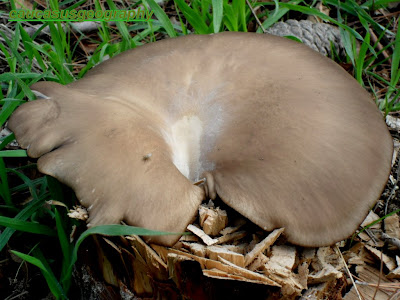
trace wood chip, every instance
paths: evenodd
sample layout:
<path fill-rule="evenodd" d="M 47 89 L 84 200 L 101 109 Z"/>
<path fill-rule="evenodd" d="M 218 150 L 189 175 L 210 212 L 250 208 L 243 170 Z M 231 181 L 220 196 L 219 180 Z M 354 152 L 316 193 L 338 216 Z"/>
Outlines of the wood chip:
<path fill-rule="evenodd" d="M 385 233 L 394 238 L 400 239 L 400 217 L 396 214 L 389 216 L 388 217 L 384 219 L 384 223 Z"/>
<path fill-rule="evenodd" d="M 172 248 L 176 249 L 180 250 L 178 249 L 182 249 L 184 248 L 183 244 L 184 242 L 179 241 L 175 243 L 172 247 Z"/>
<path fill-rule="evenodd" d="M 226 211 L 218 208 L 209 208 L 202 205 L 199 208 L 199 215 L 200 225 L 205 233 L 208 235 L 215 236 L 228 225 L 228 217 Z"/>
<path fill-rule="evenodd" d="M 382 232 L 381 237 L 381 238 L 387 242 L 388 242 L 389 246 L 388 249 L 394 251 L 398 249 L 400 249 L 400 239 L 392 237 L 391 236 L 387 234 Z"/>
<path fill-rule="evenodd" d="M 206 245 L 210 246 L 216 244 L 218 241 L 218 239 L 213 239 L 209 236 L 201 229 L 191 224 L 190 223 L 187 227 L 187 231 L 188 230 L 200 238 Z"/>
<path fill-rule="evenodd" d="M 389 279 L 400 279 L 400 267 L 397 267 L 397 268 L 390 272 L 386 277 Z"/>
<path fill-rule="evenodd" d="M 224 228 L 220 233 L 220 234 L 224 235 L 233 233 L 239 230 L 242 226 L 246 224 L 246 220 L 241 218 L 236 222 L 235 221 L 235 226 L 232 226 Z"/>
<path fill-rule="evenodd" d="M 158 255 L 163 261 L 166 265 L 167 261 L 168 249 L 166 247 L 155 244 L 150 244 L 151 247 Z"/>
<path fill-rule="evenodd" d="M 309 265 L 306 260 L 303 263 L 298 266 L 298 274 L 295 274 L 295 276 L 297 279 L 297 280 L 303 289 L 307 289 L 308 287 L 308 281 L 309 269 Z"/>
<path fill-rule="evenodd" d="M 332 281 L 336 282 L 337 279 L 343 277 L 343 273 L 339 270 L 342 270 L 344 266 L 342 261 L 339 256 L 332 247 L 319 247 L 316 256 L 312 263 L 313 271 L 309 273 L 308 278 L 308 284 L 317 284 Z"/>
<path fill-rule="evenodd" d="M 363 266 L 357 266 L 356 269 L 357 276 L 363 281 L 356 281 L 357 287 L 360 293 L 363 295 L 364 299 L 389 300 L 394 292 L 399 288 L 399 284 L 397 282 L 397 287 L 382 275 L 379 274 L 379 270 L 367 265 Z M 359 300 L 359 297 L 358 297 L 354 287 L 345 295 L 344 300 Z M 380 283 L 378 287 L 378 282 Z"/>
<path fill-rule="evenodd" d="M 195 235 L 191 235 L 187 234 L 188 235 L 184 235 L 178 240 L 181 242 L 198 242 L 200 241 L 199 237 Z"/>
<path fill-rule="evenodd" d="M 184 243 L 185 246 L 190 249 L 190 252 L 195 255 L 202 257 L 206 257 L 207 251 L 206 246 L 203 245 L 198 243 Z"/>
<path fill-rule="evenodd" d="M 247 244 L 243 243 L 242 244 L 236 245 L 224 245 L 225 248 L 229 250 L 243 255 L 245 254 L 245 249 L 246 251 Z"/>
<path fill-rule="evenodd" d="M 99 268 L 102 274 L 104 280 L 109 284 L 114 286 L 118 286 L 118 280 L 114 267 L 112 263 L 107 257 L 105 254 L 104 248 L 100 246 L 99 242 L 96 236 L 96 242 L 98 247 L 96 247 L 98 257 L 101 257 L 102 259 L 99 265 Z M 108 245 L 110 245 L 114 248 L 111 244 Z"/>
<path fill-rule="evenodd" d="M 319 248 L 318 248 L 316 256 L 321 264 L 324 266 L 329 264 L 329 265 L 333 266 L 336 270 L 340 270 L 343 269 L 344 265 L 342 260 L 338 254 L 333 247 L 321 247 Z"/>
<path fill-rule="evenodd" d="M 220 244 L 231 242 L 242 239 L 244 237 L 248 234 L 246 231 L 240 231 L 224 235 L 216 239 L 217 241 L 215 244 L 219 245 Z"/>
<path fill-rule="evenodd" d="M 130 253 L 135 271 L 133 282 L 136 292 L 141 295 L 155 295 L 153 281 L 170 282 L 176 292 L 190 299 L 198 297 L 199 291 L 203 291 L 199 299 L 208 299 L 211 291 L 205 292 L 204 285 L 214 282 L 218 289 L 221 284 L 234 288 L 239 285 L 251 287 L 249 284 L 262 284 L 264 289 L 275 291 L 271 299 L 298 300 L 320 299 L 342 299 L 342 287 L 353 284 L 345 271 L 345 263 L 353 265 L 351 270 L 354 274 L 354 265 L 360 273 L 361 282 L 357 286 L 366 286 L 365 299 L 372 299 L 370 287 L 376 288 L 376 270 L 368 265 L 376 265 L 381 256 L 385 266 L 390 272 L 380 285 L 387 285 L 377 295 L 375 299 L 388 299 L 388 290 L 395 291 L 400 289 L 400 283 L 395 280 L 400 278 L 400 258 L 396 257 L 397 261 L 377 250 L 375 245 L 383 245 L 384 234 L 388 236 L 385 241 L 389 239 L 389 233 L 397 238 L 400 234 L 400 219 L 397 215 L 385 220 L 384 225 L 388 234 L 381 231 L 381 224 L 374 224 L 372 230 L 368 229 L 358 235 L 363 239 L 345 252 L 342 259 L 334 247 L 305 248 L 288 244 L 273 245 L 285 229 L 283 228 L 274 230 L 265 237 L 265 232 L 257 229 L 251 232 L 242 230 L 247 222 L 243 217 L 230 216 L 229 225 L 226 211 L 216 208 L 211 200 L 207 205 L 202 204 L 199 210 L 199 223 L 190 224 L 187 228 L 194 235 L 185 235 L 171 248 L 154 245 L 150 248 L 138 237 L 128 237 L 132 244 L 133 249 Z M 362 224 L 364 227 L 380 218 L 371 211 Z M 353 300 L 352 296 L 354 292 L 353 288 L 346 296 L 345 300 Z M 362 277 L 363 272 L 371 275 L 368 283 L 366 275 Z M 342 248 L 347 244 L 342 241 Z M 157 271 L 163 275 L 156 275 Z M 357 283 L 357 276 L 353 278 Z M 388 281 L 393 279 L 395 283 Z"/>
<path fill-rule="evenodd" d="M 304 262 L 306 262 L 309 266 L 311 262 L 315 257 L 316 255 L 316 249 L 314 248 L 304 248 L 301 253 L 300 255 L 300 259 L 299 263 L 301 264 Z"/>
<path fill-rule="evenodd" d="M 386 118 L 386 123 L 389 127 L 398 131 L 400 131 L 400 119 L 396 117 L 390 116 L 392 115 L 387 115 Z"/>
<path fill-rule="evenodd" d="M 217 269 L 212 269 L 210 270 L 203 270 L 203 274 L 209 277 L 220 279 L 227 279 L 245 281 L 250 281 L 250 280 L 244 277 L 237 275 L 233 275 Z M 250 282 L 258 283 L 262 283 L 263 282 L 251 280 L 253 281 Z"/>
<path fill-rule="evenodd" d="M 296 256 L 296 247 L 284 245 L 280 246 L 274 245 L 271 251 L 271 256 L 265 266 L 264 273 L 268 275 L 271 279 L 277 282 L 283 286 L 281 293 L 286 296 L 300 296 L 301 292 L 304 288 L 304 284 L 301 284 L 298 277 L 293 272 Z"/>
<path fill-rule="evenodd" d="M 138 252 L 142 258 L 146 263 L 148 269 L 154 278 L 161 280 L 165 280 L 168 279 L 167 266 L 165 262 L 158 255 L 156 251 L 155 251 L 148 245 L 138 236 L 133 235 L 131 236 L 126 236 L 126 238 L 131 244 L 133 249 Z"/>
<path fill-rule="evenodd" d="M 69 212 L 67 215 L 71 218 L 72 218 L 85 221 L 88 220 L 89 216 L 87 211 L 86 208 L 85 208 L 81 206 L 74 206 L 72 210 L 71 208 Z"/>
<path fill-rule="evenodd" d="M 365 227 L 376 221 L 380 219 L 380 217 L 372 211 L 371 210 L 360 226 L 363 227 Z M 373 229 L 380 229 L 381 223 L 381 221 L 375 224 L 368 228 Z"/>
<path fill-rule="evenodd" d="M 306 290 L 299 300 L 312 300 L 331 299 L 342 299 L 341 294 L 341 290 L 335 288 L 336 282 L 332 281 L 328 281 L 309 288 L 310 289 Z M 358 297 L 357 300 L 359 300 Z"/>
<path fill-rule="evenodd" d="M 368 245 L 365 245 L 365 248 L 376 258 L 380 261 L 382 259 L 383 262 L 386 267 L 389 271 L 393 271 L 397 267 L 395 262 L 394 259 L 388 256 L 382 252 L 375 248 Z"/>
<path fill-rule="evenodd" d="M 380 218 L 378 215 L 371 211 L 370 211 L 368 215 L 360 226 L 366 229 L 358 233 L 358 237 L 362 240 L 366 242 L 367 242 L 367 244 L 372 246 L 383 247 L 384 243 L 380 238 L 377 233 L 381 230 L 381 226 L 382 220 L 377 223 L 372 225 L 372 223 L 379 220 Z"/>
<path fill-rule="evenodd" d="M 107 238 L 103 237 L 102 236 L 103 241 L 104 241 L 120 254 L 122 253 L 121 249 L 113 242 Z"/>
<path fill-rule="evenodd" d="M 357 255 L 353 254 L 353 256 L 348 259 L 347 262 L 350 265 L 363 265 L 365 264 L 365 260 L 361 257 Z"/>
<path fill-rule="evenodd" d="M 255 246 L 245 257 L 245 266 L 247 266 L 261 253 L 267 248 L 271 246 L 278 238 L 282 233 L 284 230 L 284 228 L 279 228 L 281 229 L 276 229 L 272 232 L 262 241 Z"/>
<path fill-rule="evenodd" d="M 343 277 L 343 273 L 337 270 L 332 266 L 328 264 L 324 266 L 324 268 L 317 272 L 309 274 L 308 277 L 308 284 L 315 284 L 332 281 L 336 281 L 336 279 Z"/>
<path fill-rule="evenodd" d="M 238 275 L 246 278 L 250 280 L 254 280 L 262 282 L 264 284 L 268 285 L 281 287 L 279 284 L 265 276 L 248 270 L 235 265 L 228 261 L 221 260 L 225 262 L 216 261 L 200 257 L 190 254 L 179 251 L 180 250 L 170 249 L 171 253 L 174 253 L 178 255 L 184 256 L 190 259 L 197 260 L 200 264 L 202 269 L 217 269 L 233 275 Z"/>
<path fill-rule="evenodd" d="M 222 258 L 229 261 L 238 266 L 243 267 L 244 267 L 244 255 L 231 251 L 224 247 L 220 246 L 211 246 L 207 247 L 207 256 L 211 259 L 216 260 L 220 260 L 220 258 Z"/>
<path fill-rule="evenodd" d="M 274 286 L 275 285 L 280 286 L 279 283 L 278 283 L 263 275 L 255 272 L 253 272 L 244 268 L 239 267 L 232 263 L 220 257 L 220 261 L 232 268 L 234 268 L 230 270 L 235 274 L 238 273 L 250 280 L 261 280 L 261 281 L 269 284 L 270 286 L 272 282 Z"/>
<path fill-rule="evenodd" d="M 364 250 L 364 245 L 362 242 L 358 242 L 360 243 L 357 243 L 351 248 L 343 253 L 343 256 L 348 265 L 361 265 L 365 264 L 365 256 L 366 254 L 371 255 Z"/>
<path fill-rule="evenodd" d="M 382 233 L 382 238 L 390 243 L 389 248 L 389 250 L 393 250 L 394 251 L 398 249 L 400 249 L 400 217 L 396 214 L 394 214 L 384 219 L 384 227 L 385 231 L 386 232 Z"/>
<path fill-rule="evenodd" d="M 268 261 L 265 266 L 266 271 L 269 275 L 273 273 L 280 276 L 284 278 L 288 278 L 292 274 L 292 270 L 294 266 L 296 257 L 296 247 L 284 245 L 280 246 L 276 245 L 272 247 L 271 255 Z"/>
<path fill-rule="evenodd" d="M 220 270 L 216 269 L 213 269 L 209 270 L 203 270 L 203 274 L 206 276 L 218 279 L 222 279 L 235 280 L 250 282 L 254 283 L 263 284 L 264 282 L 256 280 L 251 280 L 241 276 L 237 275 L 230 274 Z"/>
<path fill-rule="evenodd" d="M 269 259 L 267 256 L 262 253 L 260 253 L 252 263 L 248 266 L 247 267 L 249 270 L 254 271 L 258 270 L 261 271 L 265 270 L 265 266 Z"/>

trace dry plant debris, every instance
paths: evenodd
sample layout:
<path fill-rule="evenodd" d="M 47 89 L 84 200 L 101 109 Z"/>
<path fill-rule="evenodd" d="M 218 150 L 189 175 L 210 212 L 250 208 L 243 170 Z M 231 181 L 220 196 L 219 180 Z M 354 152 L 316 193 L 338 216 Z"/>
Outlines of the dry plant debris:
<path fill-rule="evenodd" d="M 360 227 L 364 227 L 378 220 L 376 224 L 361 232 L 355 237 L 351 247 L 343 242 L 330 247 L 306 248 L 289 244 L 284 237 L 284 228 L 277 229 L 267 234 L 251 224 L 236 213 L 216 207 L 212 202 L 200 206 L 197 221 L 187 227 L 191 235 L 185 235 L 172 247 L 165 247 L 153 244 L 148 245 L 139 236 L 131 236 L 124 239 L 128 247 L 117 252 L 124 253 L 124 265 L 132 268 L 134 274 L 130 284 L 110 276 L 119 272 L 103 271 L 104 278 L 108 283 L 121 288 L 129 288 L 138 297 L 150 297 L 161 299 L 167 295 L 168 299 L 214 299 L 219 288 L 225 291 L 231 289 L 230 297 L 239 297 L 235 291 L 239 284 L 249 285 L 245 289 L 263 286 L 265 288 L 252 295 L 250 299 L 361 299 L 396 299 L 400 290 L 400 258 L 392 255 L 400 250 L 392 244 L 385 243 L 382 237 L 383 233 L 395 239 L 399 239 L 400 229 L 399 217 L 395 215 L 387 217 L 384 221 L 380 221 L 378 216 L 371 212 Z M 104 264 L 108 269 L 111 264 Z M 352 279 L 346 270 L 350 271 Z"/>
<path fill-rule="evenodd" d="M 71 208 L 70 211 L 68 214 L 69 217 L 72 218 L 85 221 L 88 220 L 89 216 L 87 210 L 82 206 L 74 206 L 72 210 Z"/>

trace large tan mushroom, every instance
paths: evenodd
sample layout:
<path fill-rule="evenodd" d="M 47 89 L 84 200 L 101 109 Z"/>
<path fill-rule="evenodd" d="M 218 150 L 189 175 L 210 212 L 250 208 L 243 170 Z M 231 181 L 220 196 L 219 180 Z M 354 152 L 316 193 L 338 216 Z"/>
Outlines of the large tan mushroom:
<path fill-rule="evenodd" d="M 338 65 L 303 45 L 280 37 L 246 33 L 223 33 L 205 36 L 194 35 L 166 40 L 142 46 L 117 56 L 97 66 L 82 79 L 65 86 L 50 82 L 39 82 L 31 88 L 47 97 L 21 105 L 10 118 L 9 125 L 21 146 L 28 149 L 30 157 L 39 157 L 38 166 L 40 171 L 55 177 L 73 188 L 82 204 L 89 208 L 91 224 L 117 223 L 123 220 L 132 225 L 181 233 L 195 216 L 199 205 L 206 196 L 213 198 L 217 195 L 227 204 L 265 230 L 283 227 L 290 242 L 306 246 L 328 245 L 350 236 L 380 195 L 389 174 L 392 154 L 392 140 L 380 113 L 366 91 Z M 170 245 L 177 241 L 177 236 L 151 237 L 153 242 Z M 203 177 L 207 178 L 204 188 L 192 184 Z"/>

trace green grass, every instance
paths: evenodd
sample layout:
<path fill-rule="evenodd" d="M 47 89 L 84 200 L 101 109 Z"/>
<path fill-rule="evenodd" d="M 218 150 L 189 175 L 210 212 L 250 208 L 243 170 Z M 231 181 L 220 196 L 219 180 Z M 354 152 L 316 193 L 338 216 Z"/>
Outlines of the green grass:
<path fill-rule="evenodd" d="M 11 30 L 0 30 L 0 50 L 4 72 L 0 76 L 1 91 L 0 96 L 0 123 L 3 127 L 12 113 L 20 104 L 36 98 L 29 87 L 33 83 L 44 80 L 67 84 L 82 77 L 88 70 L 105 59 L 132 48 L 167 37 L 174 37 L 192 33 L 207 34 L 225 31 L 252 31 L 261 32 L 279 22 L 290 18 L 303 19 L 311 15 L 336 25 L 340 28 L 346 52 L 346 57 L 335 56 L 336 62 L 351 65 L 352 72 L 357 81 L 374 95 L 378 106 L 386 114 L 400 110 L 399 92 L 400 78 L 400 33 L 393 31 L 394 17 L 383 23 L 374 16 L 373 11 L 377 8 L 385 8 L 391 1 L 384 0 L 368 1 L 361 5 L 352 0 L 342 2 L 334 0 L 322 1 L 332 12 L 329 17 L 316 8 L 317 1 L 292 0 L 282 4 L 278 1 L 264 2 L 249 1 L 257 16 L 253 14 L 246 1 L 238 0 L 227 1 L 207 0 L 194 0 L 190 2 L 179 0 L 168 1 L 162 9 L 156 0 L 143 0 L 126 8 L 134 8 L 140 5 L 147 5 L 154 13 L 153 19 L 147 22 L 133 23 L 116 22 L 115 27 L 103 21 L 96 33 L 72 33 L 64 30 L 59 22 L 35 23 L 40 25 L 32 37 L 25 30 L 27 25 L 23 22 L 14 23 Z M 38 176 L 34 162 L 26 157 L 26 150 L 5 149 L 15 137 L 11 134 L 0 139 L 0 254 L 9 249 L 15 255 L 39 268 L 52 294 L 58 299 L 68 299 L 73 266 L 77 259 L 78 248 L 84 239 L 91 234 L 119 235 L 136 234 L 141 235 L 162 234 L 139 228 L 116 225 L 95 227 L 87 230 L 82 222 L 67 218 L 67 208 L 48 204 L 50 200 L 64 202 L 69 209 L 78 202 L 71 191 L 49 176 Z M 62 2 L 49 0 L 46 7 L 53 9 L 78 9 L 87 2 L 67 0 Z M 95 0 L 92 9 L 117 9 L 115 2 Z M 80 234 L 76 240 L 70 243 L 69 236 L 73 226 L 78 226 Z M 1 9 L 7 12 L 18 4 L 12 0 L 9 7 L 3 3 Z M 54 247 L 52 253 L 45 251 L 49 241 Z M 261 28 L 256 21 L 256 17 L 263 23 Z M 378 37 L 374 42 L 371 31 Z M 49 34 L 40 35 L 48 28 Z M 394 37 L 393 42 L 389 41 L 388 37 Z M 59 267 L 54 261 L 61 261 Z M 96 48 L 92 53 L 89 48 Z"/>

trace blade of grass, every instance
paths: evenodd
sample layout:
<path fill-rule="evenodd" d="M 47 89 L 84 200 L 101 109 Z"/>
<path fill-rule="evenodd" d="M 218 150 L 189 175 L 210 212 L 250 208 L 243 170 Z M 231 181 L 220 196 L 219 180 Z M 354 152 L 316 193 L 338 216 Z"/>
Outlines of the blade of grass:
<path fill-rule="evenodd" d="M 275 5 L 275 7 L 274 11 L 272 15 L 268 15 L 268 18 L 263 22 L 263 26 L 266 30 L 267 29 L 273 25 L 281 19 L 284 15 L 288 13 L 290 9 L 277 5 Z M 268 2 L 255 2 L 253 8 L 255 8 L 261 5 L 274 5 L 274 3 Z M 294 5 L 301 3 L 303 1 L 301 0 L 294 0 L 294 1 L 287 2 Z M 262 28 L 258 28 L 257 31 L 258 33 L 262 33 Z"/>
<path fill-rule="evenodd" d="M 33 47 L 32 48 L 33 41 L 29 35 L 25 30 L 19 22 L 20 31 L 21 35 L 21 40 L 24 46 L 26 53 L 30 60 L 30 64 L 31 68 L 32 66 L 34 58 L 40 67 L 41 67 L 42 71 L 46 71 L 46 67 L 38 51 Z"/>
<path fill-rule="evenodd" d="M 390 48 L 394 45 L 394 42 L 392 42 L 387 44 L 383 47 L 377 52 L 376 51 L 376 56 L 371 56 L 365 63 L 365 65 L 369 66 L 368 69 L 371 70 L 375 70 L 376 67 L 380 66 L 384 63 L 386 63 L 389 59 L 389 57 L 385 57 L 385 58 L 377 62 L 376 61 L 379 56 L 380 55 L 385 51 Z M 375 48 L 377 48 L 377 46 L 382 37 L 381 35 L 373 46 Z"/>
<path fill-rule="evenodd" d="M 224 13 L 225 11 L 224 18 L 224 24 L 229 31 L 231 31 L 235 32 L 239 31 L 238 23 L 237 21 L 237 17 L 232 6 L 224 2 Z"/>
<path fill-rule="evenodd" d="M 175 5 L 177 6 L 184 15 L 187 20 L 191 25 L 194 29 L 197 34 L 207 34 L 212 33 L 202 17 L 201 14 L 198 13 L 193 9 L 188 6 L 184 0 L 174 0 Z"/>
<path fill-rule="evenodd" d="M 147 36 L 152 35 L 162 27 L 160 26 L 152 26 L 152 28 L 148 28 L 142 31 L 136 35 L 133 39 L 135 42 L 136 43 L 140 43 L 140 41 L 144 40 Z"/>
<path fill-rule="evenodd" d="M 251 12 L 250 9 L 248 9 L 246 1 L 240 0 L 233 0 L 232 2 L 232 6 L 235 12 L 237 17 L 238 27 L 239 31 L 247 32 L 247 20 L 246 16 L 248 15 L 249 16 Z"/>
<path fill-rule="evenodd" d="M 353 47 L 355 40 L 354 42 L 354 37 L 350 35 L 350 33 L 340 26 L 339 29 L 343 44 L 347 55 L 351 62 L 354 67 L 355 65 L 355 48 Z M 337 9 L 337 13 L 338 21 L 342 23 L 343 21 L 340 10 L 340 5 Z"/>
<path fill-rule="evenodd" d="M 34 33 L 31 38 L 33 39 L 31 40 L 34 40 L 40 35 L 42 30 L 48 26 L 46 23 L 45 23 L 41 25 Z"/>
<path fill-rule="evenodd" d="M 9 81 L 17 79 L 38 79 L 42 78 L 42 74 L 28 72 L 26 73 L 15 73 L 7 72 L 0 75 L 0 81 Z"/>
<path fill-rule="evenodd" d="M 15 218 L 19 220 L 25 221 L 26 220 L 41 207 L 43 203 L 49 195 L 47 194 L 37 198 L 32 201 L 23 209 L 17 214 Z M 0 252 L 4 247 L 8 241 L 15 231 L 16 230 L 9 228 L 7 228 L 1 233 L 0 238 Z"/>
<path fill-rule="evenodd" d="M 384 103 L 385 113 L 387 114 L 392 111 L 395 111 L 400 108 L 400 103 L 395 103 L 400 96 L 400 90 L 398 86 L 400 82 L 400 72 L 399 68 L 400 64 L 400 31 L 398 30 L 395 38 L 393 52 L 392 57 L 390 85 L 389 83 L 388 89 L 385 95 L 385 99 Z M 394 93 L 398 94 L 393 97 Z"/>
<path fill-rule="evenodd" d="M 399 70 L 400 64 L 400 30 L 398 30 L 396 34 L 394 45 L 394 48 L 392 56 L 391 75 L 391 86 L 397 86 L 400 80 L 400 68 Z"/>
<path fill-rule="evenodd" d="M 369 47 L 370 39 L 370 34 L 367 32 L 363 42 L 361 46 L 356 60 L 355 68 L 355 77 L 357 81 L 358 81 L 360 85 L 364 86 L 364 84 L 362 76 L 364 69 L 364 65 L 366 58 L 366 54 Z"/>
<path fill-rule="evenodd" d="M 29 178 L 24 174 L 13 169 L 7 169 L 7 171 L 13 173 L 19 177 L 28 187 L 33 198 L 36 199 L 38 198 L 37 192 L 36 191 L 35 186 L 30 178 Z"/>
<path fill-rule="evenodd" d="M 3 150 L 5 151 L 0 151 L 0 157 L 27 157 L 27 155 L 26 150 Z"/>
<path fill-rule="evenodd" d="M 56 236 L 56 231 L 47 226 L 41 224 L 25 221 L 20 220 L 3 216 L 0 216 L 0 226 L 11 228 L 15 230 L 26 232 L 30 233 L 39 234 L 50 236 Z"/>
<path fill-rule="evenodd" d="M 153 0 L 143 0 L 142 2 L 150 7 L 153 12 L 154 10 L 154 14 L 161 23 L 164 28 L 169 36 L 172 37 L 176 37 L 177 35 L 173 27 L 171 22 L 166 14 L 157 3 Z"/>
<path fill-rule="evenodd" d="M 40 269 L 51 291 L 56 298 L 57 299 L 68 299 L 65 293 L 47 262 L 41 251 L 36 247 L 32 252 L 36 257 L 32 256 L 13 250 L 11 252 L 22 259 L 34 265 Z"/>
<path fill-rule="evenodd" d="M 55 0 L 49 0 L 50 8 L 53 10 L 59 10 L 59 2 Z"/>
<path fill-rule="evenodd" d="M 61 217 L 59 213 L 57 208 L 55 208 L 55 215 L 57 231 L 60 244 L 63 255 L 62 269 L 61 274 L 61 278 L 66 280 L 62 280 L 61 283 L 64 290 L 68 291 L 71 285 L 71 276 L 67 275 L 68 269 L 71 264 L 71 260 L 73 248 L 73 245 L 69 242 L 69 238 L 67 235 L 65 227 L 66 223 Z"/>
<path fill-rule="evenodd" d="M 223 17 L 223 1 L 219 0 L 212 0 L 212 7 L 213 19 L 213 23 L 214 33 L 216 33 L 220 31 L 222 21 Z"/>
<path fill-rule="evenodd" d="M 364 1 L 363 5 L 369 7 L 370 10 L 375 10 L 379 7 L 378 6 L 386 7 L 388 3 L 396 3 L 399 1 L 397 0 L 369 0 L 365 2 Z"/>
<path fill-rule="evenodd" d="M 325 0 L 326 5 L 332 5 L 336 7 L 339 7 L 345 12 L 356 17 L 360 15 L 380 34 L 385 28 L 374 20 L 371 16 L 367 13 L 366 8 L 369 8 L 371 11 L 371 5 L 366 5 L 366 3 L 362 3 L 362 7 L 356 2 L 352 0 L 341 1 L 339 0 Z M 387 30 L 388 33 L 393 34 L 392 32 L 388 31 Z"/>
<path fill-rule="evenodd" d="M 351 239 L 350 244 L 351 244 L 356 236 L 357 235 L 361 233 L 372 226 L 380 222 L 388 217 L 393 215 L 399 212 L 400 212 L 400 209 L 398 209 L 372 222 L 366 226 L 361 229 L 358 233 L 354 233 Z"/>
<path fill-rule="evenodd" d="M 182 31 L 183 34 L 186 35 L 188 34 L 188 30 L 182 19 L 180 11 L 178 7 L 175 2 L 175 7 L 180 23 Z"/>
<path fill-rule="evenodd" d="M 4 149 L 5 147 L 15 139 L 15 135 L 12 133 L 7 136 L 0 139 L 1 143 L 0 144 L 0 150 Z"/>
<path fill-rule="evenodd" d="M 0 126 L 3 126 L 8 119 L 16 108 L 19 105 L 20 101 L 12 101 L 8 100 L 4 101 L 3 99 L 4 103 L 0 112 Z"/>
<path fill-rule="evenodd" d="M 27 189 L 29 187 L 24 183 L 22 184 L 21 184 L 11 188 L 10 191 L 12 193 L 21 192 Z M 31 181 L 34 186 L 36 187 L 41 185 L 46 182 L 46 177 L 40 177 L 36 179 L 34 179 Z"/>
<path fill-rule="evenodd" d="M 128 28 L 125 22 L 121 21 L 115 21 L 116 25 L 120 33 L 125 41 L 127 45 L 129 45 L 128 49 L 136 47 L 136 45 L 130 36 Z M 118 9 L 114 2 L 110 0 L 106 0 L 106 1 L 109 6 L 111 10 L 116 10 Z M 127 50 L 127 49 L 124 49 L 124 51 Z"/>
<path fill-rule="evenodd" d="M 207 23 L 212 19 L 212 15 L 210 13 L 212 4 L 212 0 L 200 0 L 202 1 L 197 0 L 193 0 L 191 3 L 192 6 L 201 17 L 207 24 L 211 24 L 212 22 Z"/>
<path fill-rule="evenodd" d="M 56 23 L 51 21 L 48 21 L 51 37 L 52 42 L 54 46 L 55 51 L 54 55 L 50 55 L 56 65 L 55 66 L 60 75 L 59 77 L 60 83 L 65 84 L 72 82 L 74 78 L 71 72 L 68 67 L 71 63 L 70 58 L 69 60 L 70 55 L 69 46 L 66 41 L 66 35 L 63 28 L 59 22 Z"/>
<path fill-rule="evenodd" d="M 0 192 L 1 196 L 4 200 L 6 205 L 9 206 L 14 207 L 14 205 L 11 198 L 11 195 L 9 187 L 8 180 L 7 172 L 5 167 L 4 160 L 0 158 Z"/>
<path fill-rule="evenodd" d="M 11 43 L 9 43 L 10 49 L 15 57 L 15 62 L 18 62 L 18 65 L 22 68 L 24 72 L 28 72 L 30 71 L 29 68 L 25 62 L 25 61 L 21 55 L 18 50 L 20 41 L 21 41 L 20 28 L 21 27 L 17 26 L 15 28 L 14 34 L 12 38 Z"/>
<path fill-rule="evenodd" d="M 98 33 L 100 37 L 101 37 L 103 42 L 108 43 L 111 41 L 111 36 L 108 24 L 104 21 L 102 21 L 101 24 L 101 28 L 98 29 Z M 95 0 L 94 5 L 95 3 L 95 9 L 98 10 L 103 10 L 102 4 L 99 0 Z"/>
<path fill-rule="evenodd" d="M 13 60 L 9 52 L 2 42 L 0 40 L 0 49 L 2 52 L 8 65 L 10 68 L 11 72 L 15 71 L 16 67 L 14 63 L 13 65 Z M 0 35 L 4 38 L 5 34 L 1 32 L 0 31 Z"/>
<path fill-rule="evenodd" d="M 73 0 L 65 0 L 67 1 L 63 1 L 58 4 L 61 6 L 65 6 L 71 3 L 75 3 L 67 8 L 69 9 L 67 10 L 71 10 L 76 8 L 86 3 L 87 1 L 88 0 L 83 0 L 75 2 L 77 1 Z"/>

